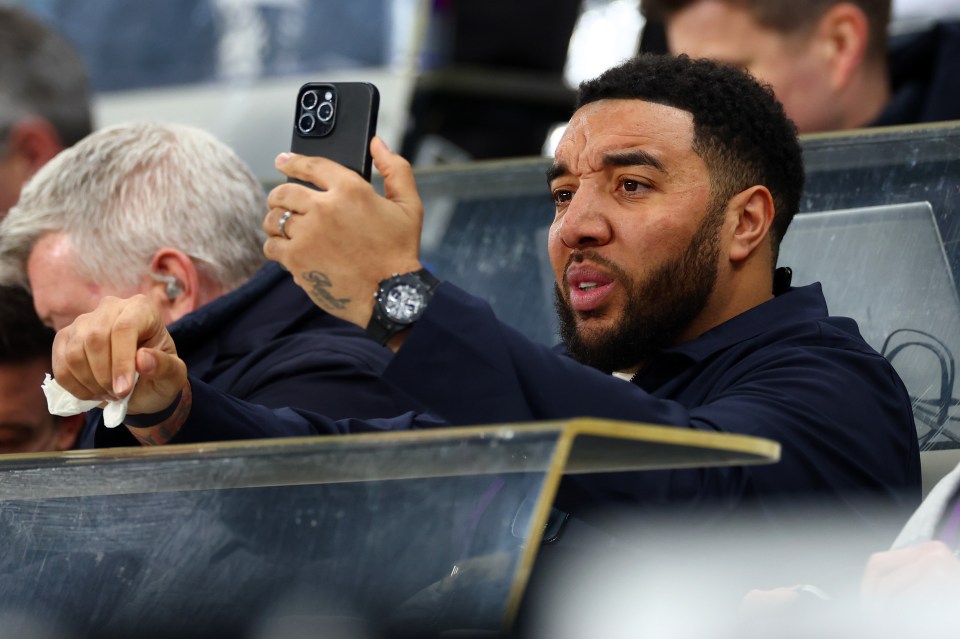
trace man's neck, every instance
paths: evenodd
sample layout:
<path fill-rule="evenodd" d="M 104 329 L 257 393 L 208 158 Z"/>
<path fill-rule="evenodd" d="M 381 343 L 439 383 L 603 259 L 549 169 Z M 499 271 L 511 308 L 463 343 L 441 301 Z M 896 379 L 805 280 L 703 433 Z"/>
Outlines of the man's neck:
<path fill-rule="evenodd" d="M 773 285 L 771 275 L 754 273 L 750 278 L 744 272 L 740 278 L 724 283 L 720 279 L 705 307 L 698 316 L 679 336 L 678 343 L 692 340 L 715 327 L 773 298 Z"/>
<path fill-rule="evenodd" d="M 862 128 L 868 126 L 878 119 L 890 101 L 891 93 L 889 74 L 885 62 L 865 63 L 847 88 L 841 99 L 842 113 L 838 128 L 843 129 Z"/>

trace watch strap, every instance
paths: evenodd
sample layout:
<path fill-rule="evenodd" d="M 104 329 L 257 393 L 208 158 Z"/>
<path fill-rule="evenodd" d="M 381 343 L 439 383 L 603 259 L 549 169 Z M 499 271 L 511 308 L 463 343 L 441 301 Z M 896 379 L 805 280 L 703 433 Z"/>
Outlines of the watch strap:
<path fill-rule="evenodd" d="M 366 328 L 367 335 L 384 347 L 391 337 L 399 331 L 393 328 L 397 325 L 384 318 L 378 322 L 377 315 L 379 309 L 375 307 L 374 314 L 371 318 Z M 387 325 L 383 322 L 389 322 L 390 325 Z"/>

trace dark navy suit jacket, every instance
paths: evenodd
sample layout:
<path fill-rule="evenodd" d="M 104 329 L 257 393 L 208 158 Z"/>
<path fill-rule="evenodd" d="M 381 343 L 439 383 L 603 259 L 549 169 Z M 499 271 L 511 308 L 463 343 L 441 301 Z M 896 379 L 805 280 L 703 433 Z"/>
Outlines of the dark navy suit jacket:
<path fill-rule="evenodd" d="M 362 330 L 319 309 L 282 268 L 271 262 L 257 272 L 246 284 L 185 316 L 169 327 L 180 355 L 194 377 L 207 383 L 215 390 L 252 403 L 274 408 L 294 406 L 318 412 L 335 419 L 350 417 L 365 418 L 394 416 L 419 406 L 380 378 L 392 354 L 368 338 Z M 106 429 L 100 410 L 88 414 L 87 424 L 78 442 L 77 448 L 139 445 L 126 428 Z"/>
<path fill-rule="evenodd" d="M 891 40 L 888 61 L 892 94 L 884 111 L 870 126 L 880 126 L 932 122 L 960 119 L 960 67 L 956 64 L 960 53 L 960 21 L 943 21 L 920 33 L 913 33 L 897 36 Z"/>
<path fill-rule="evenodd" d="M 781 442 L 782 460 L 775 465 L 586 476 L 566 480 L 557 499 L 558 506 L 576 513 L 595 508 L 597 504 L 639 506 L 671 503 L 756 504 L 762 508 L 808 498 L 846 508 L 852 496 L 867 495 L 884 504 L 914 508 L 920 499 L 919 453 L 910 402 L 905 388 L 889 363 L 863 341 L 853 320 L 829 317 L 819 285 L 793 289 L 717 327 L 698 338 L 661 353 L 630 383 L 584 366 L 557 351 L 532 342 L 496 320 L 489 306 L 445 282 L 385 372 L 385 378 L 430 408 L 433 417 L 409 413 L 393 419 L 339 421 L 297 410 L 266 411 L 218 395 L 195 381 L 192 415 L 174 441 L 357 432 L 452 425 L 485 424 L 591 416 L 765 437 Z"/>

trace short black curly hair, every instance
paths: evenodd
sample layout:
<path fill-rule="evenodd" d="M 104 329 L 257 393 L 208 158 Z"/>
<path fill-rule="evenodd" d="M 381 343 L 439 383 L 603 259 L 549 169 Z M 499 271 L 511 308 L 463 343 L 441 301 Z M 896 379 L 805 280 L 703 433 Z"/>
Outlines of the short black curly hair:
<path fill-rule="evenodd" d="M 805 177 L 801 150 L 795 125 L 786 115 L 769 86 L 760 83 L 744 71 L 707 60 L 678 56 L 643 54 L 610 69 L 594 79 L 583 82 L 579 87 L 576 108 L 604 99 L 638 99 L 683 110 L 692 114 L 694 132 L 693 149 L 705 162 L 711 178 L 711 204 L 725 204 L 736 194 L 754 185 L 764 185 L 771 192 L 776 212 L 771 230 L 775 264 L 780 242 L 799 207 Z"/>

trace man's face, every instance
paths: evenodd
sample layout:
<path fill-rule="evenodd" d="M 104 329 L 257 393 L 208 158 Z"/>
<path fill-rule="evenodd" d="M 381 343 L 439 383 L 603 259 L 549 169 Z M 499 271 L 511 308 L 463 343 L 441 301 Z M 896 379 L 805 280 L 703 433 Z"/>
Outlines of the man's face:
<path fill-rule="evenodd" d="M 549 253 L 557 284 L 557 303 L 563 341 L 577 360 L 604 370 L 621 370 L 637 365 L 654 351 L 693 336 L 685 333 L 706 305 L 714 287 L 719 261 L 719 233 L 724 211 L 707 212 L 711 194 L 709 172 L 703 160 L 692 150 L 693 122 L 689 112 L 639 100 L 604 100 L 586 105 L 573 116 L 556 151 L 556 161 L 551 170 L 550 187 L 557 207 L 549 238 Z"/>
<path fill-rule="evenodd" d="M 816 39 L 809 33 L 786 34 L 760 25 L 747 9 L 721 0 L 700 0 L 679 11 L 667 21 L 666 30 L 670 50 L 674 55 L 684 53 L 693 58 L 708 58 L 746 70 L 760 80 L 771 85 L 776 96 L 801 133 L 836 129 L 839 115 L 829 84 L 830 73 Z"/>
<path fill-rule="evenodd" d="M 125 298 L 142 291 L 108 286 L 101 286 L 78 274 L 75 249 L 67 236 L 61 233 L 50 233 L 43 236 L 34 246 L 27 263 L 27 273 L 37 314 L 46 325 L 58 330 L 70 324 L 80 315 L 94 310 L 102 298 L 108 295 Z"/>
<path fill-rule="evenodd" d="M 73 442 L 73 433 L 68 441 L 62 441 L 67 434 L 61 431 L 56 418 L 48 413 L 46 401 L 41 388 L 45 375 L 50 369 L 49 362 L 40 360 L 22 364 L 0 363 L 0 453 L 55 451 L 69 448 Z"/>

